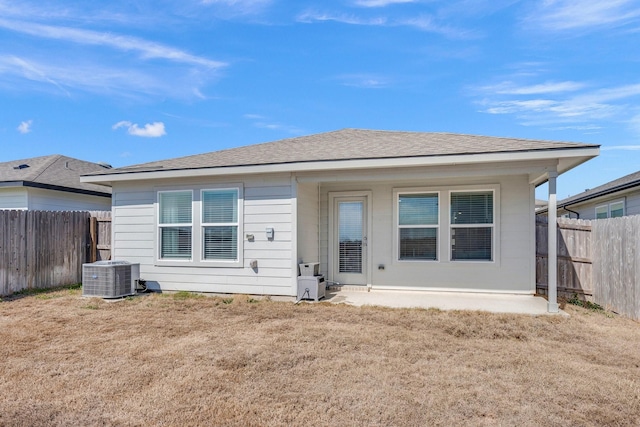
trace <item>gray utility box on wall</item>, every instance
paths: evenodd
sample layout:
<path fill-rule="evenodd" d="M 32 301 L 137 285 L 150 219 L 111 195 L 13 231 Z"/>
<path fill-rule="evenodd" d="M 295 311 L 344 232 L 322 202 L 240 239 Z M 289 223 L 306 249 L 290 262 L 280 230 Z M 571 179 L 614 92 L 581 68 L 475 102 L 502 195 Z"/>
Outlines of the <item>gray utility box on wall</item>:
<path fill-rule="evenodd" d="M 136 294 L 136 284 L 140 277 L 140 266 L 126 261 L 98 261 L 98 262 L 87 264 L 83 264 L 82 279 L 82 295 L 90 297 L 113 298 L 117 298 Z"/>
<path fill-rule="evenodd" d="M 310 299 L 317 301 L 321 298 L 325 298 L 326 285 L 324 276 L 318 274 L 319 263 L 304 263 L 299 265 L 300 269 L 300 276 L 298 276 L 297 300 Z"/>

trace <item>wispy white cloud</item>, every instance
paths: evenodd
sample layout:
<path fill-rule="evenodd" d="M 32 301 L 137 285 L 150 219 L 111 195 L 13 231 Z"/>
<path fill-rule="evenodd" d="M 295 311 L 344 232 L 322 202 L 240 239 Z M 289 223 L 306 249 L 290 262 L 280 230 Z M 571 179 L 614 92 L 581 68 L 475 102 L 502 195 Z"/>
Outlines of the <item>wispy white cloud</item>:
<path fill-rule="evenodd" d="M 362 18 L 352 14 L 342 13 L 326 13 L 314 11 L 306 11 L 297 16 L 297 21 L 303 23 L 308 23 L 332 21 L 345 24 L 356 25 L 381 26 L 387 23 L 387 17 Z"/>
<path fill-rule="evenodd" d="M 32 120 L 28 120 L 26 121 L 22 121 L 17 128 L 18 132 L 22 134 L 26 134 L 31 132 L 31 129 L 33 121 Z"/>
<path fill-rule="evenodd" d="M 481 88 L 483 92 L 492 93 L 514 95 L 534 95 L 567 92 L 576 91 L 585 88 L 586 84 L 572 81 L 556 82 L 547 82 L 527 86 L 519 85 L 510 81 L 506 81 L 496 85 L 486 86 Z"/>
<path fill-rule="evenodd" d="M 625 123 L 631 128 L 637 122 L 637 130 L 640 134 L 640 114 L 637 120 L 628 118 L 638 110 L 634 105 L 634 98 L 640 97 L 640 84 L 632 84 L 601 88 L 593 88 L 593 84 L 571 81 L 551 82 L 523 85 L 518 85 L 509 80 L 498 84 L 478 87 L 477 92 L 481 98 L 477 102 L 481 107 L 482 112 L 499 115 L 513 115 L 522 125 L 550 127 L 554 129 L 570 129 L 591 132 L 596 131 L 611 123 Z"/>
<path fill-rule="evenodd" d="M 202 0 L 200 4 L 209 5 L 213 5 L 224 6 L 235 9 L 239 12 L 244 13 L 258 13 L 264 10 L 265 7 L 269 6 L 272 2 L 272 0 Z"/>
<path fill-rule="evenodd" d="M 342 85 L 346 86 L 370 89 L 377 89 L 387 87 L 391 84 L 391 80 L 384 76 L 373 74 L 346 74 L 335 77 Z"/>
<path fill-rule="evenodd" d="M 472 31 L 439 24 L 435 17 L 425 14 L 409 18 L 397 18 L 391 19 L 385 16 L 369 17 L 364 17 L 351 13 L 342 13 L 320 12 L 312 10 L 308 10 L 300 14 L 296 17 L 297 22 L 306 23 L 326 22 L 331 21 L 344 24 L 366 26 L 403 27 L 411 27 L 421 31 L 439 34 L 448 38 L 463 39 L 475 38 L 479 35 Z"/>
<path fill-rule="evenodd" d="M 269 130 L 286 132 L 286 133 L 298 135 L 303 133 L 303 130 L 296 126 L 285 124 L 271 120 L 267 117 L 262 115 L 253 113 L 245 114 L 244 113 L 243 117 L 251 121 L 253 126 L 261 129 L 265 129 Z"/>
<path fill-rule="evenodd" d="M 145 137 L 160 137 L 166 135 L 165 127 L 163 122 L 159 122 L 149 123 L 145 124 L 143 128 L 139 128 L 138 124 L 134 124 L 129 121 L 120 121 L 111 127 L 115 130 L 123 127 L 127 129 L 127 133 L 134 136 Z"/>
<path fill-rule="evenodd" d="M 224 67 L 225 63 L 193 55 L 179 49 L 135 37 L 119 35 L 89 30 L 38 24 L 29 22 L 0 19 L 0 27 L 39 38 L 62 40 L 78 44 L 105 46 L 123 51 L 135 51 L 144 59 L 161 59 L 176 62 L 207 67 L 213 69 Z"/>
<path fill-rule="evenodd" d="M 400 4 L 413 3 L 417 0 L 357 0 L 353 3 L 357 6 L 366 7 L 384 7 L 395 4 Z"/>
<path fill-rule="evenodd" d="M 79 61 L 73 62 L 68 58 L 50 58 L 43 60 L 39 60 L 10 56 L 0 56 L 0 85 L 7 90 L 15 90 L 20 87 L 24 90 L 31 89 L 61 94 L 71 98 L 71 90 L 125 98 L 133 98 L 155 96 L 178 98 L 188 98 L 192 92 L 191 88 L 201 83 L 190 74 L 185 75 L 179 70 L 150 69 L 134 68 L 127 66 L 116 68 L 98 61 Z M 18 85 L 19 81 L 33 82 L 34 87 L 29 87 Z"/>
<path fill-rule="evenodd" d="M 526 22 L 544 30 L 561 31 L 618 27 L 637 21 L 640 17 L 640 4 L 635 0 L 591 0 L 587 1 L 565 0 L 545 0 L 536 3 L 536 7 L 530 15 L 526 18 Z"/>

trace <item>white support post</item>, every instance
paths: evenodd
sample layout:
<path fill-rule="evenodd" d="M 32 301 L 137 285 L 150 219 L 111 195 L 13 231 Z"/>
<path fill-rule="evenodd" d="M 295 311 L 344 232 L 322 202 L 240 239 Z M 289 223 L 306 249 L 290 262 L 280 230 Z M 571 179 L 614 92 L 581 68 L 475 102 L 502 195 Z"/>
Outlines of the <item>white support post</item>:
<path fill-rule="evenodd" d="M 557 301 L 557 205 L 556 186 L 557 172 L 548 172 L 548 186 L 549 190 L 548 205 L 548 294 L 548 313 L 556 313 L 560 310 Z"/>

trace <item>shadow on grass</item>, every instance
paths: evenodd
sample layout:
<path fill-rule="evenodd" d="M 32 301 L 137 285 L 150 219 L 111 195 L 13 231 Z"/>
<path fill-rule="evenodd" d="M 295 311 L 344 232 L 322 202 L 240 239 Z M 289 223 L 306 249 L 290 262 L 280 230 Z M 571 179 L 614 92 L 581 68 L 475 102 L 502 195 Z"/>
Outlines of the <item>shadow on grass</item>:
<path fill-rule="evenodd" d="M 47 299 L 54 298 L 53 294 L 66 290 L 73 292 L 81 290 L 82 286 L 81 282 L 76 284 L 68 285 L 58 287 L 46 288 L 30 288 L 22 290 L 6 296 L 1 296 L 0 299 L 1 302 L 9 302 L 18 300 L 26 297 L 33 296 L 39 296 L 43 299 Z"/>

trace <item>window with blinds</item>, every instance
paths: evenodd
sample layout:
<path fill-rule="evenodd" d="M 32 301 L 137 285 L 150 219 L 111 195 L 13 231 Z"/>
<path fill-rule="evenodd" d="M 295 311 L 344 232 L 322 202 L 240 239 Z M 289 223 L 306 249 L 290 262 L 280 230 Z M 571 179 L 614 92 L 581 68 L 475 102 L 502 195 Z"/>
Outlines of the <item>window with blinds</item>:
<path fill-rule="evenodd" d="M 192 191 L 167 191 L 158 193 L 159 215 L 159 220 L 160 258 L 165 259 L 191 259 L 192 255 Z"/>
<path fill-rule="evenodd" d="M 203 260 L 237 260 L 238 256 L 238 189 L 215 189 L 215 190 L 202 190 L 202 218 L 203 240 Z"/>
<path fill-rule="evenodd" d="M 469 191 L 465 192 L 452 192 L 450 197 L 451 259 L 456 260 L 491 261 L 493 257 L 494 203 L 494 196 L 493 191 Z"/>
<path fill-rule="evenodd" d="M 419 194 L 398 194 L 398 260 L 437 260 L 437 240 L 439 221 L 439 202 L 437 193 L 423 193 Z"/>

